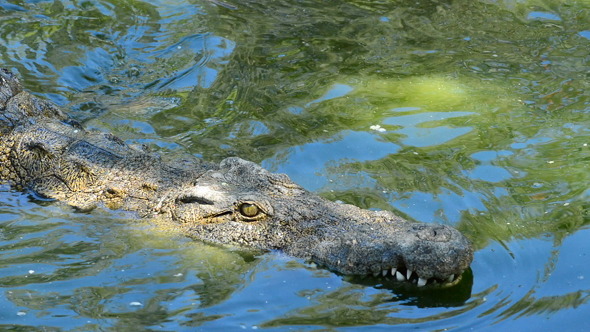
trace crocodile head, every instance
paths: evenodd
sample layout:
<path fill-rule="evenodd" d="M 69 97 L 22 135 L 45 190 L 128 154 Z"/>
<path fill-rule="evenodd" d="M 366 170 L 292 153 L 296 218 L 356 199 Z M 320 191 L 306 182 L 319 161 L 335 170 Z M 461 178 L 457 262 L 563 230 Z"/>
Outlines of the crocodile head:
<path fill-rule="evenodd" d="M 254 163 L 237 158 L 229 158 L 216 165 L 203 162 L 164 161 L 157 155 L 129 145 L 114 135 L 85 129 L 52 104 L 37 98 L 24 91 L 15 76 L 5 70 L 0 71 L 0 179 L 45 198 L 55 199 L 84 210 L 103 205 L 110 208 L 134 211 L 143 218 L 158 214 L 173 222 L 184 234 L 194 238 L 220 244 L 246 246 L 266 250 L 281 250 L 288 254 L 309 260 L 338 273 L 352 275 L 381 275 L 400 280 L 410 280 L 422 286 L 428 283 L 453 281 L 468 267 L 473 258 L 473 250 L 468 240 L 456 230 L 448 226 L 409 222 L 389 212 L 364 210 L 354 206 L 329 201 L 309 192 L 292 182 L 286 175 L 270 173 Z"/>
<path fill-rule="evenodd" d="M 420 286 L 430 283 L 454 281 L 468 267 L 473 258 L 473 250 L 469 242 L 462 234 L 452 227 L 441 225 L 409 222 L 387 211 L 369 211 L 350 205 L 331 202 L 305 190 L 291 181 L 286 175 L 271 173 L 254 163 L 237 158 L 226 158 L 219 166 L 204 173 L 188 186 L 170 195 L 165 210 L 183 226 L 189 236 L 215 243 L 245 246 L 267 250 L 277 249 L 291 255 L 309 260 L 338 273 L 349 275 L 377 275 L 400 280 L 411 280 Z"/>

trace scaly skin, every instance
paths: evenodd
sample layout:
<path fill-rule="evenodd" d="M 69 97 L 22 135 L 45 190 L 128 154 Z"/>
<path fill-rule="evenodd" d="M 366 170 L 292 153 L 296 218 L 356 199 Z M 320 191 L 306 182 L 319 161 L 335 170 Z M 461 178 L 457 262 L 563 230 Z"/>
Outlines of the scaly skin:
<path fill-rule="evenodd" d="M 51 103 L 35 97 L 25 92 L 15 76 L 6 70 L 0 70 L 0 178 L 16 187 L 43 197 L 61 201 L 81 210 L 89 210 L 97 206 L 133 211 L 141 218 L 163 218 L 172 222 L 189 237 L 214 243 L 243 246 L 266 250 L 281 250 L 288 254 L 309 260 L 338 273 L 356 275 L 380 274 L 404 280 L 408 277 L 419 285 L 455 279 L 468 267 L 473 258 L 473 250 L 468 240 L 456 230 L 448 226 L 409 222 L 389 212 L 364 210 L 351 205 L 334 203 L 307 191 L 290 180 L 286 175 L 270 173 L 254 163 L 237 158 L 227 158 L 217 165 L 197 160 L 165 162 L 157 155 L 127 144 L 112 134 L 86 130 Z"/>

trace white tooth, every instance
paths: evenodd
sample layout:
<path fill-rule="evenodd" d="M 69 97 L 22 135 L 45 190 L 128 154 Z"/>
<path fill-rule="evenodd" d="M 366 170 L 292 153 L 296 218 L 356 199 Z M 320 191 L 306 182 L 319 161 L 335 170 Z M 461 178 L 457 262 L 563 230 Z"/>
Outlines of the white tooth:
<path fill-rule="evenodd" d="M 387 275 L 388 271 L 389 270 L 383 270 L 382 272 L 382 276 L 385 277 Z"/>
<path fill-rule="evenodd" d="M 391 268 L 391 275 L 394 276 L 396 275 L 397 269 L 398 268 Z"/>
<path fill-rule="evenodd" d="M 419 277 L 417 284 L 418 287 L 421 287 L 426 285 L 427 281 L 426 279 L 420 278 Z"/>
<path fill-rule="evenodd" d="M 396 272 L 396 277 L 398 281 L 405 281 L 406 279 L 400 272 Z"/>
<path fill-rule="evenodd" d="M 413 271 L 409 269 L 408 268 L 406 276 L 408 280 L 411 278 Z"/>
<path fill-rule="evenodd" d="M 379 275 L 379 272 L 373 272 L 373 276 L 376 277 Z"/>
<path fill-rule="evenodd" d="M 447 279 L 447 283 L 448 281 L 449 283 L 454 281 L 454 277 L 455 277 L 454 275 L 450 275 Z"/>

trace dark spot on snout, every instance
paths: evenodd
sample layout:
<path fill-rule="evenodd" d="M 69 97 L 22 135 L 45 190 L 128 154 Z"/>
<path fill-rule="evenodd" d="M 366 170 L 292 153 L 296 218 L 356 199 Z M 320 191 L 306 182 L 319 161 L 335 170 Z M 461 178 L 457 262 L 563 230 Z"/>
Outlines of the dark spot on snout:
<path fill-rule="evenodd" d="M 104 133 L 103 136 L 108 140 L 121 146 L 123 146 L 125 145 L 124 141 L 120 138 L 111 133 Z"/>
<path fill-rule="evenodd" d="M 79 130 L 84 130 L 84 129 L 81 124 L 77 121 L 73 119 L 66 119 L 61 121 L 64 124 L 72 127 Z"/>
<path fill-rule="evenodd" d="M 446 242 L 450 241 L 452 237 L 451 230 L 446 226 L 442 225 L 420 224 L 412 225 L 412 229 L 420 239 L 429 241 L 438 242 Z"/>
<path fill-rule="evenodd" d="M 120 188 L 114 187 L 110 187 L 106 189 L 106 193 L 111 196 L 116 197 L 125 197 L 126 191 Z"/>

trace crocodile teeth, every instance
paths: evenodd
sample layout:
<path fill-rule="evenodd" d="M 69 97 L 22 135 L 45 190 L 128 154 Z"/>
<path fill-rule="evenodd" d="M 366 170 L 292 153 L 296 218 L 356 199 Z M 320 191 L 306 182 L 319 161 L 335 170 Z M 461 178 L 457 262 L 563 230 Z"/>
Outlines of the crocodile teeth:
<path fill-rule="evenodd" d="M 406 279 L 403 275 L 402 273 L 398 272 L 396 272 L 396 275 L 397 281 L 405 281 Z"/>
<path fill-rule="evenodd" d="M 378 272 L 373 272 L 373 276 L 376 277 L 381 273 Z"/>
<path fill-rule="evenodd" d="M 391 275 L 394 276 L 396 275 L 397 269 L 398 268 L 391 268 Z"/>
<path fill-rule="evenodd" d="M 427 279 L 419 278 L 417 282 L 417 286 L 420 287 L 425 286 L 427 282 Z"/>
<path fill-rule="evenodd" d="M 406 274 L 406 278 L 409 280 L 411 277 L 413 273 L 413 271 L 409 269 L 408 269 Z"/>
<path fill-rule="evenodd" d="M 388 271 L 389 270 L 383 270 L 382 272 L 382 276 L 385 277 L 387 275 Z"/>
<path fill-rule="evenodd" d="M 447 283 L 448 281 L 449 283 L 454 281 L 455 276 L 454 275 L 450 275 L 447 279 Z"/>

